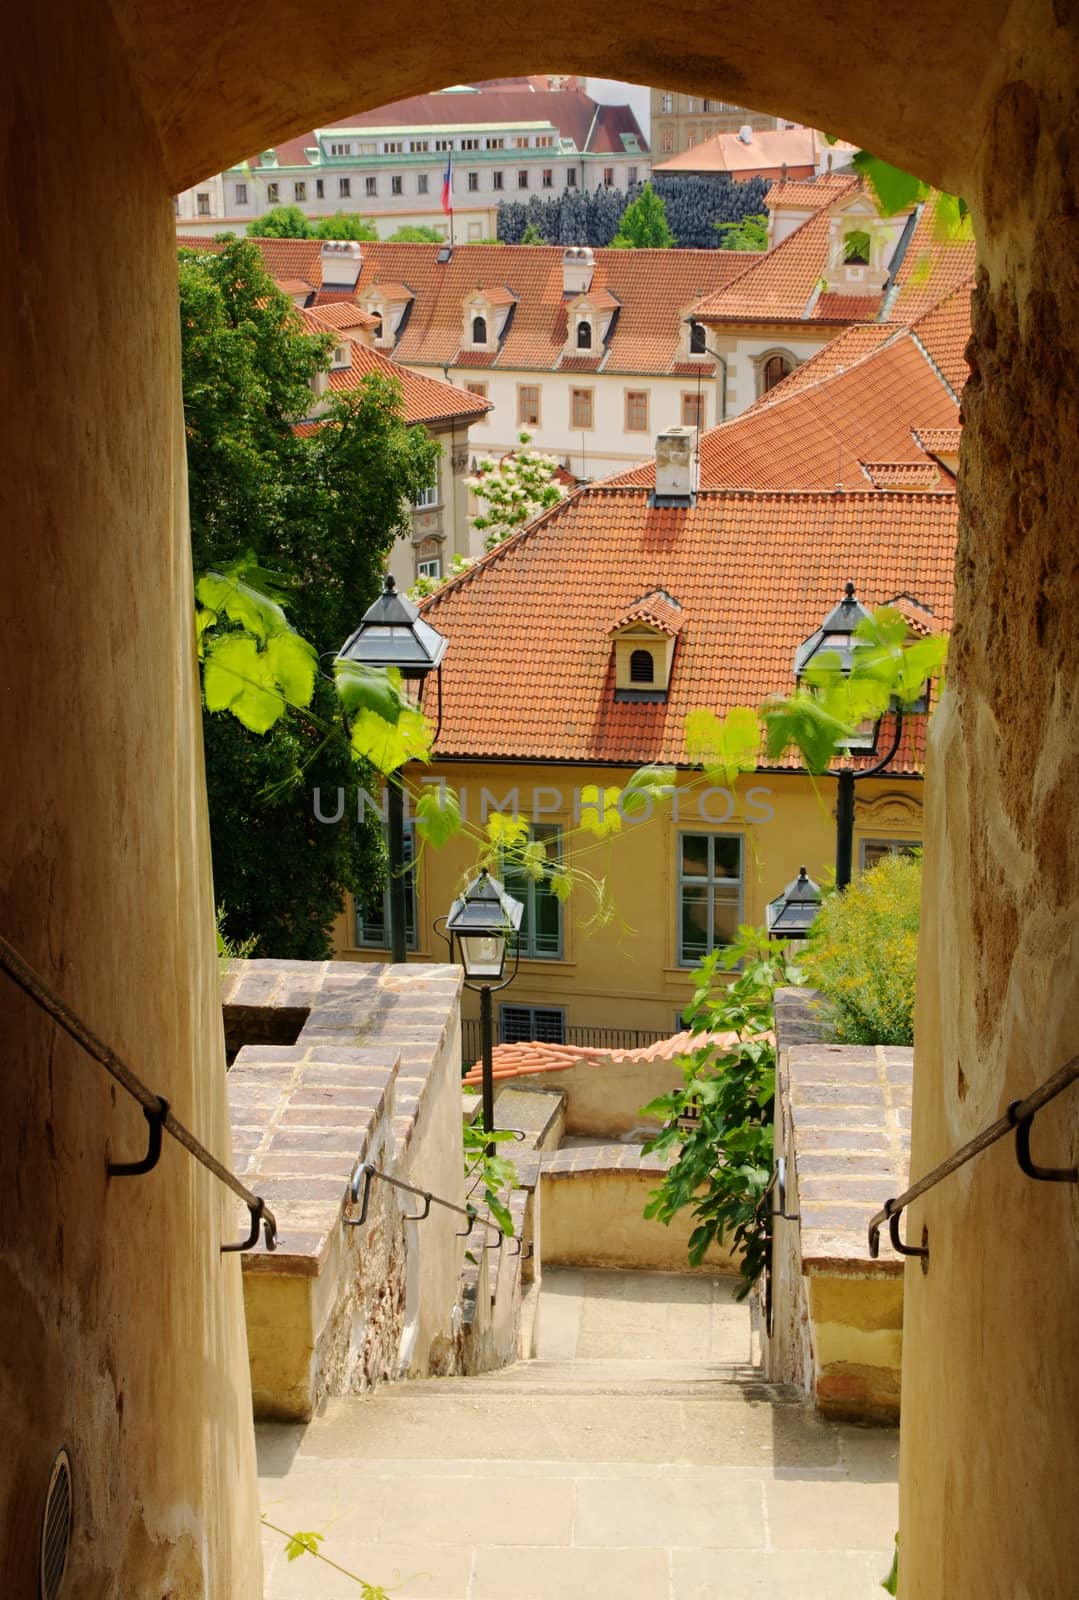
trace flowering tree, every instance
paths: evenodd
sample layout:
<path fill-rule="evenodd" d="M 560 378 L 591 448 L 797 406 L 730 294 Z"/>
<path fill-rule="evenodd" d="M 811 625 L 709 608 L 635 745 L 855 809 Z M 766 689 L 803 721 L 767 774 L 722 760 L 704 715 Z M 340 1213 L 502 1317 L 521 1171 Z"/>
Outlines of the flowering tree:
<path fill-rule="evenodd" d="M 478 464 L 475 476 L 467 480 L 468 487 L 485 503 L 484 513 L 470 519 L 472 527 L 483 534 L 486 549 L 492 550 L 542 511 L 558 503 L 566 493 L 554 477 L 559 465 L 553 456 L 530 450 L 531 436 L 523 431 L 519 436 L 520 448 L 497 461 L 485 457 Z"/>

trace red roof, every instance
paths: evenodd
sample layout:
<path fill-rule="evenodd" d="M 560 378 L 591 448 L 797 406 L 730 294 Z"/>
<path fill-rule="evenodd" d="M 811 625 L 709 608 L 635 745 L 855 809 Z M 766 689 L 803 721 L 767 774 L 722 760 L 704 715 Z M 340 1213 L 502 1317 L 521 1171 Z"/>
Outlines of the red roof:
<path fill-rule="evenodd" d="M 394 358 L 414 366 L 491 366 L 516 370 L 599 370 L 637 375 L 669 373 L 685 353 L 683 320 L 697 301 L 746 270 L 746 254 L 720 250 L 596 250 L 594 275 L 588 298 L 610 296 L 618 304 L 605 345 L 581 365 L 578 353 L 566 355 L 568 301 L 563 291 L 563 250 L 557 246 L 458 246 L 448 262 L 440 263 L 438 245 L 380 242 L 362 245 L 363 262 L 356 295 L 362 305 L 372 290 L 392 281 L 406 286 L 414 296 L 408 319 L 398 336 Z M 461 345 L 467 299 L 483 285 L 497 284 L 516 301 L 497 352 L 488 356 Z"/>
<path fill-rule="evenodd" d="M 680 632 L 684 622 L 684 616 L 680 607 L 662 590 L 654 590 L 630 607 L 611 628 L 610 633 L 617 632 L 635 622 L 644 622 L 674 637 Z"/>
<path fill-rule="evenodd" d="M 363 310 L 352 299 L 336 302 L 322 301 L 307 309 L 306 318 L 312 328 L 322 326 L 329 330 L 367 329 L 377 327 L 379 318 Z"/>
<path fill-rule="evenodd" d="M 514 86 L 466 92 L 438 91 L 415 96 L 329 123 L 320 132 L 344 128 L 417 128 L 464 125 L 541 123 L 552 125 L 563 139 L 571 139 L 579 153 L 626 155 L 621 134 L 636 136 L 640 152 L 647 153 L 648 143 L 630 107 L 601 105 L 580 90 L 556 91 Z M 313 131 L 279 142 L 276 149 L 277 166 L 311 166 L 307 151 L 318 147 L 318 139 Z M 256 168 L 262 163 L 257 156 L 249 163 Z"/>
<path fill-rule="evenodd" d="M 853 325 L 842 330 L 817 352 L 802 362 L 786 377 L 754 402 L 747 410 L 755 410 L 774 403 L 801 388 L 808 387 L 850 367 L 883 344 L 902 328 L 901 324 L 888 322 Z"/>
<path fill-rule="evenodd" d="M 848 366 L 829 372 L 817 381 L 794 386 L 789 379 L 738 416 L 702 434 L 698 451 L 701 487 L 789 490 L 860 487 L 867 478 L 882 488 L 898 485 L 868 473 L 863 463 L 916 466 L 915 479 L 902 478 L 903 487 L 942 488 L 952 485 L 919 444 L 913 429 L 958 427 L 960 413 L 955 399 L 908 330 L 892 330 L 884 343 Z M 651 486 L 655 481 L 654 462 L 647 462 L 611 480 L 615 483 Z"/>
<path fill-rule="evenodd" d="M 648 1045 L 632 1049 L 604 1049 L 538 1042 L 497 1045 L 492 1052 L 493 1076 L 498 1079 L 508 1079 L 538 1073 L 565 1070 L 581 1064 L 599 1067 L 610 1067 L 629 1062 L 672 1061 L 683 1055 L 688 1055 L 707 1044 L 723 1049 L 738 1042 L 739 1036 L 734 1032 L 694 1034 L 687 1030 Z M 482 1083 L 482 1063 L 476 1063 L 461 1081 L 469 1085 Z"/>
<path fill-rule="evenodd" d="M 403 393 L 405 419 L 410 425 L 420 423 L 428 424 L 460 418 L 480 418 L 491 408 L 491 402 L 453 385 L 400 367 L 380 352 L 356 340 L 349 340 L 350 366 L 331 369 L 327 376 L 329 389 L 346 392 L 358 387 L 365 377 L 374 372 L 400 383 Z M 336 308 L 319 307 L 299 313 L 307 332 L 318 333 L 326 331 L 324 325 L 327 310 Z M 320 424 L 315 422 L 303 425 L 307 432 Z"/>
<path fill-rule="evenodd" d="M 965 353 L 971 334 L 971 297 L 975 281 L 971 276 L 913 323 L 912 331 L 942 375 L 956 393 L 961 393 L 970 371 Z"/>
<path fill-rule="evenodd" d="M 920 427 L 916 431 L 917 440 L 925 451 L 933 455 L 954 455 L 959 453 L 962 427 L 933 429 Z"/>
<path fill-rule="evenodd" d="M 803 127 L 792 129 L 770 130 L 751 130 L 749 141 L 744 141 L 738 132 L 719 132 L 685 151 L 670 157 L 655 165 L 653 170 L 659 174 L 696 173 L 724 173 L 743 178 L 758 174 L 780 173 L 785 166 L 794 178 L 808 179 L 813 176 L 818 155 L 818 135 L 811 129 Z"/>
<path fill-rule="evenodd" d="M 304 282 L 315 292 L 322 286 L 322 274 L 321 239 L 284 239 L 252 237 L 247 240 L 258 248 L 267 272 L 278 284 Z M 227 241 L 188 236 L 177 236 L 177 247 L 217 253 L 224 249 Z"/>
<path fill-rule="evenodd" d="M 816 211 L 853 192 L 861 186 L 857 174 L 845 173 L 823 174 L 815 179 L 798 181 L 781 179 L 772 184 L 765 197 L 765 204 L 769 210 L 787 209 Z"/>
<path fill-rule="evenodd" d="M 632 765 L 648 762 L 685 763 L 684 718 L 702 705 L 722 714 L 734 705 L 759 705 L 768 695 L 790 691 L 795 651 L 834 605 L 847 578 L 854 578 L 861 603 L 874 608 L 901 592 L 914 597 L 947 627 L 951 614 L 957 511 L 955 494 L 701 491 L 692 506 L 652 507 L 648 490 L 597 485 L 581 491 L 544 514 L 424 602 L 423 613 L 450 641 L 443 669 L 443 716 L 438 756 Z M 625 615 L 642 596 L 659 588 L 679 603 L 682 617 L 667 698 L 642 704 L 614 699 L 614 649 L 607 619 Z M 919 769 L 921 737 L 916 728 L 905 744 L 907 769 Z"/>

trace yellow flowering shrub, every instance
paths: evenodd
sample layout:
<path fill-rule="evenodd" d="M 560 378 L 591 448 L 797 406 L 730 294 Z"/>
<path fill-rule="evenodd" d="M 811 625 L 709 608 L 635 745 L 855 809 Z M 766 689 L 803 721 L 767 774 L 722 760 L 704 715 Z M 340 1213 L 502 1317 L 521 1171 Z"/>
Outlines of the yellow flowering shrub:
<path fill-rule="evenodd" d="M 838 1038 L 847 1043 L 906 1045 L 913 1044 L 913 1020 L 920 906 L 921 864 L 917 858 L 895 855 L 886 857 L 846 890 L 827 899 L 817 918 L 801 964 L 806 981 L 819 989 L 828 1001 Z"/>

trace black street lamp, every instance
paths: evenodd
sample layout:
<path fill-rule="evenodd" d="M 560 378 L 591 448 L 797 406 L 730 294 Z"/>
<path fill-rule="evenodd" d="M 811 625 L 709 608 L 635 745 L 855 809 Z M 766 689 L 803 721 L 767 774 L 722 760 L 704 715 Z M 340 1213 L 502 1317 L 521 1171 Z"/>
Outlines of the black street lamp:
<path fill-rule="evenodd" d="M 359 625 L 340 650 L 340 658 L 377 669 L 397 668 L 405 685 L 415 685 L 418 704 L 425 679 L 433 671 L 437 671 L 439 687 L 439 726 L 441 722 L 441 666 L 449 641 L 422 618 L 414 604 L 406 597 L 397 593 L 394 576 L 385 574 L 382 594 L 366 611 Z M 404 847 L 403 782 L 399 770 L 387 776 L 387 839 L 390 877 L 389 884 L 390 936 L 392 961 L 402 964 L 406 959 L 406 897 Z"/>
<path fill-rule="evenodd" d="M 848 580 L 843 599 L 828 615 L 815 633 L 798 648 L 795 657 L 795 678 L 800 681 L 809 665 L 821 652 L 831 651 L 838 655 L 844 676 L 850 673 L 857 650 L 862 647 L 854 634 L 858 623 L 872 615 L 855 598 L 855 585 Z M 882 772 L 887 767 L 898 749 L 903 727 L 903 712 L 897 708 L 894 714 L 894 733 L 888 752 L 871 766 L 856 769 L 846 764 L 837 773 L 836 889 L 841 892 L 851 883 L 855 810 L 855 782 Z M 874 755 L 877 751 L 881 721 L 879 717 L 853 731 L 844 741 L 847 755 Z"/>
<path fill-rule="evenodd" d="M 492 993 L 509 985 L 516 975 L 519 958 L 519 945 L 515 944 L 515 962 L 509 977 L 504 977 L 509 940 L 519 932 L 525 908 L 484 868 L 453 903 L 445 921 L 445 934 L 450 944 L 451 961 L 457 958 L 464 969 L 466 987 L 479 992 L 481 1003 L 483 1132 L 492 1133 L 494 1124 Z"/>
<path fill-rule="evenodd" d="M 783 892 L 766 906 L 766 924 L 770 940 L 804 940 L 821 906 L 821 889 L 809 876 L 803 864 L 796 879 L 786 886 Z"/>

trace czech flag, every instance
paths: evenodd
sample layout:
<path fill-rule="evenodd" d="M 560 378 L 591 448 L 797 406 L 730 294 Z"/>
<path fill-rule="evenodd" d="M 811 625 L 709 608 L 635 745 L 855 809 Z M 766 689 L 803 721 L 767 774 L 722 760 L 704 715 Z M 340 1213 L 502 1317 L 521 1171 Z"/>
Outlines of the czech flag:
<path fill-rule="evenodd" d="M 444 213 L 451 214 L 453 210 L 452 189 L 452 150 L 448 156 L 443 180 L 441 206 Z"/>

